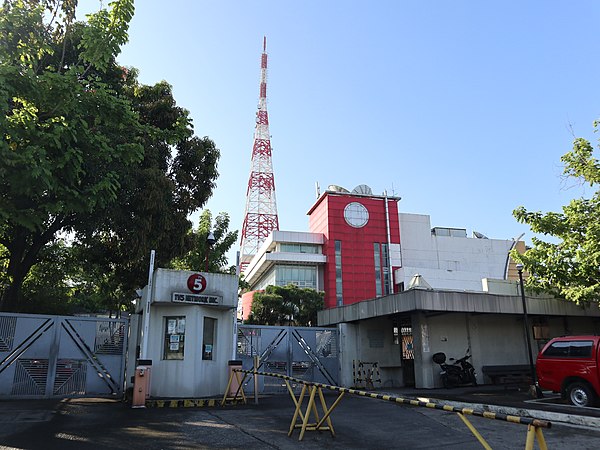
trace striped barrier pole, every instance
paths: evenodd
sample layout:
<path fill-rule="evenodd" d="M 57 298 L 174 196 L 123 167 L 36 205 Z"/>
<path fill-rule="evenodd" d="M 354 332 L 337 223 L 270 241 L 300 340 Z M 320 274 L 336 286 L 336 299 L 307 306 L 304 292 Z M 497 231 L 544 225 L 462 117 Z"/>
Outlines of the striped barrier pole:
<path fill-rule="evenodd" d="M 382 394 L 377 394 L 365 391 L 318 383 L 310 382 L 280 374 L 263 372 L 235 369 L 233 370 L 250 374 L 274 377 L 284 379 L 295 404 L 296 408 L 288 436 L 290 436 L 295 428 L 298 417 L 302 420 L 300 440 L 302 439 L 306 430 L 328 429 L 322 426 L 325 420 L 329 420 L 328 425 L 330 424 L 330 415 L 341 400 L 341 394 L 328 409 L 322 396 L 322 389 L 334 390 L 343 394 L 347 393 L 396 403 L 442 410 L 456 413 L 485 448 L 491 448 L 465 416 L 472 415 L 488 419 L 499 420 L 519 424 L 528 425 L 528 431 L 526 441 L 526 450 L 533 450 L 535 440 L 537 439 L 540 450 L 548 450 L 541 428 L 551 428 L 551 422 L 539 419 L 477 410 L 469 408 L 461 408 L 453 406 Z M 323 419 L 319 419 L 314 400 L 317 391 L 322 401 L 324 415 Z M 302 391 L 297 401 L 288 381 L 296 382 L 303 385 Z M 302 401 L 310 386 L 309 403 L 306 410 L 303 414 L 301 410 Z M 315 415 L 317 424 L 308 424 L 308 418 L 312 410 Z M 335 435 L 331 425 L 330 431 Z"/>

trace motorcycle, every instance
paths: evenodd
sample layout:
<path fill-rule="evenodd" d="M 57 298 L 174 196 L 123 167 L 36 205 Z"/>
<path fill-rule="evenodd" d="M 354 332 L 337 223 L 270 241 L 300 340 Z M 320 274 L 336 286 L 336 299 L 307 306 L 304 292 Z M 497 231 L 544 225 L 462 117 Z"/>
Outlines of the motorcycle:
<path fill-rule="evenodd" d="M 442 352 L 436 353 L 432 356 L 434 362 L 439 365 L 441 369 L 440 376 L 444 388 L 449 388 L 464 385 L 468 385 L 477 386 L 476 375 L 473 365 L 467 360 L 471 358 L 470 349 L 467 349 L 466 355 L 458 360 L 451 358 L 448 360 L 453 364 L 446 364 L 446 354 Z"/>

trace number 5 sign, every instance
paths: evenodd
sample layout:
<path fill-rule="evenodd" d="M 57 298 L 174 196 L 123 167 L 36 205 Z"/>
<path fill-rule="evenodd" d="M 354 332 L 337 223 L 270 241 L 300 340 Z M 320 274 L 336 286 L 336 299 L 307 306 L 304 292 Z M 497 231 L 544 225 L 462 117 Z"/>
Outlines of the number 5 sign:
<path fill-rule="evenodd" d="M 200 274 L 193 274 L 188 278 L 187 283 L 188 288 L 191 292 L 196 293 L 200 293 L 205 290 L 207 283 L 205 278 Z"/>

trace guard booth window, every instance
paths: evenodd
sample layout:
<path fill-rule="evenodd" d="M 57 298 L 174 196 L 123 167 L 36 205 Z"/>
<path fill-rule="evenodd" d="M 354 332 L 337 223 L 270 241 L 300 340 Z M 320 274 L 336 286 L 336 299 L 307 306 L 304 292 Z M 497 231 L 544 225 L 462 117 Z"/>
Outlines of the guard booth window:
<path fill-rule="evenodd" d="M 185 316 L 172 316 L 170 317 L 165 317 L 165 331 L 163 359 L 168 360 L 184 360 L 185 330 Z"/>
<path fill-rule="evenodd" d="M 202 360 L 213 360 L 216 326 L 217 320 L 213 318 L 205 317 L 203 324 L 203 332 L 202 355 Z"/>

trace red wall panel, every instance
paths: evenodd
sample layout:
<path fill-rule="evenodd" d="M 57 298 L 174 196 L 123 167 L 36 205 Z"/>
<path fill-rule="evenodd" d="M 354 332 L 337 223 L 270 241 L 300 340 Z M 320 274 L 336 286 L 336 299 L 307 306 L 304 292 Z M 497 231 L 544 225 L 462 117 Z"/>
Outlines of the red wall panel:
<path fill-rule="evenodd" d="M 339 240 L 342 244 L 342 260 L 343 304 L 351 304 L 363 300 L 376 297 L 376 286 L 374 254 L 374 243 L 388 243 L 385 197 L 377 197 L 357 196 L 350 194 L 340 194 L 327 192 L 321 197 L 309 213 L 309 227 L 311 232 L 324 233 L 325 241 L 323 252 L 327 258 L 324 283 L 325 295 L 325 308 L 336 307 L 336 291 L 335 241 Z M 359 202 L 368 209 L 369 217 L 367 224 L 360 228 L 353 227 L 347 223 L 344 217 L 344 209 L 350 202 Z M 397 199 L 387 199 L 390 230 L 390 243 L 400 243 Z"/>

